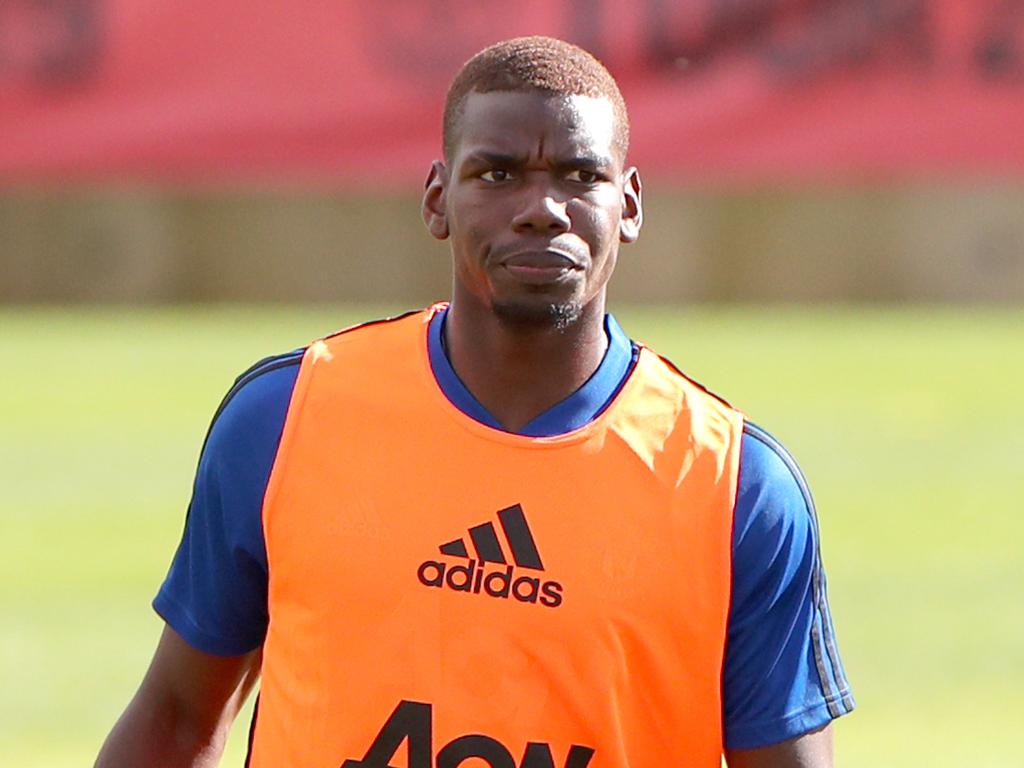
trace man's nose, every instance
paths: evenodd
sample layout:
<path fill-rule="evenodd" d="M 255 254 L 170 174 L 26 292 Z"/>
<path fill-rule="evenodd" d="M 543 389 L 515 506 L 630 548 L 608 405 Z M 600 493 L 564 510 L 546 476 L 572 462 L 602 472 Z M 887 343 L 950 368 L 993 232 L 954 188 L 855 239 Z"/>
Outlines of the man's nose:
<path fill-rule="evenodd" d="M 536 190 L 524 198 L 520 212 L 513 219 L 512 226 L 515 231 L 534 231 L 542 233 L 561 233 L 570 230 L 570 219 L 567 212 L 567 205 L 565 201 L 560 201 L 547 190 Z"/>

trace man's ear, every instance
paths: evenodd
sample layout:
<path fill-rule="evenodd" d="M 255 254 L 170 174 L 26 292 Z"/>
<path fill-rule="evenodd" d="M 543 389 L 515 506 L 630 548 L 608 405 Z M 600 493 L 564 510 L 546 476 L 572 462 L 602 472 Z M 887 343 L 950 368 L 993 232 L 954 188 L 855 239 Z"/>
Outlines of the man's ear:
<path fill-rule="evenodd" d="M 631 243 L 637 240 L 642 223 L 642 186 L 638 169 L 630 166 L 623 174 L 623 209 L 620 224 L 620 242 Z"/>
<path fill-rule="evenodd" d="M 445 240 L 449 235 L 446 210 L 446 192 L 448 176 L 447 168 L 441 160 L 434 160 L 425 183 L 425 190 L 422 201 L 421 210 L 422 216 L 428 230 L 437 240 Z"/>

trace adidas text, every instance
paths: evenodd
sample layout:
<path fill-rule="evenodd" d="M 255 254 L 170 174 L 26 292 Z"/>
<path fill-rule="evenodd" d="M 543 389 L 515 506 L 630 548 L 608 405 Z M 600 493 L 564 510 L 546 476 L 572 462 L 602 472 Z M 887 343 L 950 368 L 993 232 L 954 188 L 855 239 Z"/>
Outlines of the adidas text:
<path fill-rule="evenodd" d="M 456 591 L 487 595 L 491 597 L 507 599 L 511 597 L 522 603 L 536 603 L 553 608 L 561 605 L 563 587 L 559 582 L 523 575 L 516 576 L 516 570 L 511 564 L 500 570 L 485 571 L 484 565 L 478 565 L 476 560 L 469 560 L 467 565 L 451 565 L 437 560 L 426 560 L 419 567 L 417 573 L 420 582 L 425 586 L 439 588 L 446 587 Z"/>

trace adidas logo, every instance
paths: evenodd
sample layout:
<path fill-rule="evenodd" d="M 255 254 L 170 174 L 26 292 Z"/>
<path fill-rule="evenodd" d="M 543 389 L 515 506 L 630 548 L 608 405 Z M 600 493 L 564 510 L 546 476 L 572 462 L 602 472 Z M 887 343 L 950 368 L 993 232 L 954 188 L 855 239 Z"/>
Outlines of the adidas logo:
<path fill-rule="evenodd" d="M 472 559 L 463 537 L 439 546 L 441 555 L 468 559 L 468 564 L 451 565 L 443 561 L 426 560 L 419 567 L 417 573 L 420 582 L 427 587 L 443 588 L 506 599 L 512 598 L 523 603 L 536 603 L 553 608 L 561 605 L 563 588 L 560 583 L 530 575 L 517 575 L 516 568 L 539 572 L 544 572 L 542 560 L 521 506 L 517 504 L 498 511 L 497 516 L 514 565 L 508 563 L 493 521 L 471 527 L 468 531 L 475 555 Z M 504 567 L 487 571 L 488 563 Z"/>

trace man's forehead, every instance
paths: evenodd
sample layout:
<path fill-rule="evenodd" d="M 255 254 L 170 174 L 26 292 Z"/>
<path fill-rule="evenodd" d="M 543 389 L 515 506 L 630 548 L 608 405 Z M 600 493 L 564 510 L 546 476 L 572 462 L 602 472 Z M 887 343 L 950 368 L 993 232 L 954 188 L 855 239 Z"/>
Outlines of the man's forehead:
<path fill-rule="evenodd" d="M 483 148 L 512 150 L 524 143 L 532 143 L 539 139 L 602 155 L 613 155 L 616 125 L 614 108 L 608 98 L 582 95 L 547 94 L 541 91 L 492 91 L 483 93 L 474 91 L 467 94 L 459 123 L 458 142 L 462 151 Z"/>

